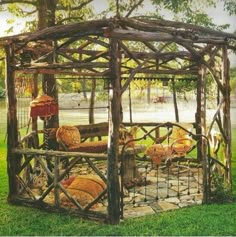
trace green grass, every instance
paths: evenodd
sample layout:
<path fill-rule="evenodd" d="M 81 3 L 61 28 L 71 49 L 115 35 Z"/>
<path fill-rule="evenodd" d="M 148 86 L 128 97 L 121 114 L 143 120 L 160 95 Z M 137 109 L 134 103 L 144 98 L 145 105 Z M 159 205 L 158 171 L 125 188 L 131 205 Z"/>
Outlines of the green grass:
<path fill-rule="evenodd" d="M 48 235 L 61 235 L 65 236 L 74 235 L 98 236 L 117 235 L 156 235 L 175 235 L 189 236 L 193 235 L 197 236 L 236 235 L 236 201 L 229 204 L 217 204 L 197 206 L 159 214 L 126 220 L 119 225 L 115 226 L 108 225 L 81 219 L 63 214 L 52 214 L 36 209 L 19 206 L 9 205 L 7 202 L 7 196 L 8 188 L 6 166 L 5 156 L 7 151 L 3 142 L 5 135 L 0 135 L 0 175 L 1 179 L 0 186 L 0 235 L 16 236 L 17 235 Z M 233 161 L 232 165 L 233 169 L 233 189 L 236 194 L 236 127 L 233 131 Z M 234 200 L 236 199 L 235 193 Z"/>

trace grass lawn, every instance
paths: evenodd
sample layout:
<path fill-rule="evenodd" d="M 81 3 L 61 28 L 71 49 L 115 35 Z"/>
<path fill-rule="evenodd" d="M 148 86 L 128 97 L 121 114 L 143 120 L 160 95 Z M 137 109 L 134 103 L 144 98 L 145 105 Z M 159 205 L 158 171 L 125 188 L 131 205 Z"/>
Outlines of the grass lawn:
<path fill-rule="evenodd" d="M 14 235 L 48 235 L 78 236 L 83 235 L 90 236 L 99 235 L 97 236 L 117 235 L 146 235 L 150 236 L 165 235 L 182 235 L 209 236 L 236 235 L 236 174 L 236 127 L 233 130 L 233 161 L 232 165 L 233 169 L 233 178 L 234 202 L 229 204 L 219 204 L 205 205 L 182 209 L 139 218 L 126 220 L 119 225 L 113 226 L 85 220 L 63 214 L 52 214 L 35 209 L 18 206 L 9 205 L 6 200 L 7 196 L 8 188 L 5 157 L 6 151 L 5 144 L 3 143 L 4 135 L 0 134 L 0 175 L 1 179 L 0 186 L 0 235 L 10 236 Z"/>

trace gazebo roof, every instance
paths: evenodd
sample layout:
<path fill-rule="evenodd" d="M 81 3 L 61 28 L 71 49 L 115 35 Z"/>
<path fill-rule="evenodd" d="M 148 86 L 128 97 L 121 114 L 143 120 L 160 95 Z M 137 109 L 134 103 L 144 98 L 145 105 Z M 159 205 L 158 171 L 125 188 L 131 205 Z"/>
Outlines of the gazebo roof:
<path fill-rule="evenodd" d="M 121 71 L 123 77 L 139 77 L 143 75 L 148 77 L 155 74 L 161 77 L 164 75 L 187 75 L 187 77 L 198 74 L 199 65 L 201 64 L 210 67 L 215 58 L 221 55 L 220 50 L 223 46 L 236 51 L 236 35 L 196 25 L 160 19 L 154 19 L 146 17 L 138 17 L 130 18 L 116 17 L 114 18 L 95 20 L 51 27 L 39 31 L 0 38 L 0 46 L 14 44 L 14 54 L 17 55 L 14 65 L 14 70 L 25 73 L 67 74 L 68 75 L 96 77 L 110 77 L 110 41 L 107 39 L 115 39 L 119 41 L 121 57 Z M 54 57 L 52 62 L 47 61 L 49 56 Z"/>
<path fill-rule="evenodd" d="M 90 34 L 108 37 L 116 37 L 122 39 L 132 40 L 169 41 L 175 42 L 200 43 L 225 44 L 232 45 L 230 40 L 235 41 L 236 39 L 236 34 L 229 33 L 216 30 L 205 27 L 192 24 L 174 21 L 159 19 L 154 19 L 142 17 L 126 18 L 121 17 L 119 18 L 113 18 L 87 21 L 65 25 L 60 25 L 51 27 L 32 33 L 27 33 L 0 38 L 0 43 L 3 44 L 5 40 L 11 40 L 27 42 L 41 40 L 56 40 L 71 37 L 79 37 Z M 138 31 L 148 33 L 144 35 L 137 34 Z"/>

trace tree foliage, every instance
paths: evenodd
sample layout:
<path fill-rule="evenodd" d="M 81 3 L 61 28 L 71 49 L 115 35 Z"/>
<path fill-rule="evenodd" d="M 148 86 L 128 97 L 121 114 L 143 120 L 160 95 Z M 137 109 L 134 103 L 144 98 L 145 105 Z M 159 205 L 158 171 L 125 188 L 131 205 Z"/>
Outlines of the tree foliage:
<path fill-rule="evenodd" d="M 11 13 L 18 18 L 22 18 L 26 19 L 25 27 L 24 31 L 34 31 L 41 26 L 39 14 L 40 15 L 44 14 L 44 22 L 46 19 L 47 25 L 52 25 L 57 24 L 55 25 L 65 24 L 73 22 L 77 22 L 83 20 L 88 19 L 93 17 L 92 7 L 88 5 L 94 0 L 82 0 L 78 1 L 72 0 L 49 0 L 51 1 L 43 0 L 2 0 L 0 3 L 0 11 L 7 11 Z M 12 33 L 12 25 L 7 32 Z M 12 24 L 15 23 L 15 19 L 8 23 Z M 42 6 L 46 6 L 43 10 Z"/>
<path fill-rule="evenodd" d="M 224 3 L 224 9 L 228 11 L 230 15 L 236 15 L 236 1 L 234 0 L 222 0 Z"/>
<path fill-rule="evenodd" d="M 16 19 L 21 18 L 30 19 L 26 21 L 26 31 L 33 31 L 41 27 L 40 19 L 36 14 L 43 14 L 47 20 L 47 26 L 54 25 L 68 24 L 68 23 L 97 18 L 98 17 L 105 17 L 119 15 L 127 17 L 128 16 L 143 15 L 143 8 L 146 1 L 144 0 L 106 0 L 108 4 L 108 8 L 104 10 L 101 14 L 96 15 L 92 3 L 98 3 L 100 0 L 20 0 L 2 0 L 0 3 L 0 11 L 8 11 L 15 15 Z M 213 28 L 217 28 L 217 27 L 212 21 L 212 19 L 203 11 L 208 7 L 215 7 L 218 1 L 223 1 L 225 9 L 231 14 L 235 14 L 236 10 L 236 4 L 235 0 L 197 0 L 199 1 L 191 0 L 150 0 L 153 7 L 150 12 L 145 14 L 155 17 L 163 17 L 163 12 L 169 12 L 169 15 L 173 15 L 173 19 L 188 23 L 192 23 Z M 179 84 L 179 91 L 188 91 L 191 83 L 188 85 Z M 48 4 L 47 8 L 48 10 L 44 12 L 43 4 Z M 220 29 L 224 29 L 228 27 L 228 25 L 223 25 L 218 28 Z M 138 43 L 134 44 L 136 49 L 141 47 Z M 9 24 L 15 23 L 13 19 L 9 19 Z M 9 32 L 13 30 L 10 26 Z M 169 49 L 173 51 L 178 49 Z M 27 18 L 31 16 L 33 18 Z M 178 84 L 177 86 L 177 92 L 178 90 Z M 44 16 L 43 19 L 45 21 Z M 0 73 L 2 75 L 1 70 Z"/>

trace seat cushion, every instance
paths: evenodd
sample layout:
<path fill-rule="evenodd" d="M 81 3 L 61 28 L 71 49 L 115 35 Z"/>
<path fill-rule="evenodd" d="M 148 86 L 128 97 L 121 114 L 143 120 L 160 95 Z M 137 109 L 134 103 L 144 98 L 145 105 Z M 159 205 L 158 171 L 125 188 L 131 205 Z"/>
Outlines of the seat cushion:
<path fill-rule="evenodd" d="M 75 200 L 83 207 L 87 206 L 90 203 L 102 193 L 106 188 L 106 184 L 99 176 L 95 175 L 79 175 L 70 180 L 66 180 L 62 183 L 68 193 Z M 72 202 L 68 199 L 64 193 L 60 193 L 60 198 L 62 205 L 72 207 L 74 206 Z M 97 203 L 92 206 L 92 208 L 96 208 L 97 207 Z"/>
<path fill-rule="evenodd" d="M 105 140 L 103 141 L 94 141 L 81 143 L 78 145 L 68 147 L 68 151 L 86 152 L 89 153 L 102 153 L 107 152 L 107 141 Z"/>

